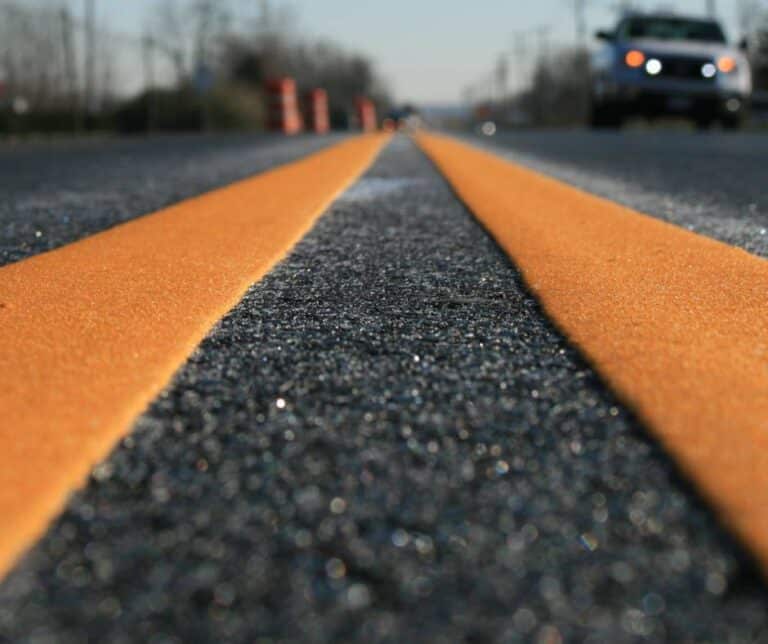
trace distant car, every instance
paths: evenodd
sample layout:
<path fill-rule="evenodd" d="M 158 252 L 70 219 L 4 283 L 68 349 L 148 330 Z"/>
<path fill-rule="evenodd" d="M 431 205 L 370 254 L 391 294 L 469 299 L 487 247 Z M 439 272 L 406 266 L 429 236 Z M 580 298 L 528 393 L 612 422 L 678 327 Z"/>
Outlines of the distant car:
<path fill-rule="evenodd" d="M 409 129 L 417 128 L 421 122 L 421 118 L 418 109 L 411 105 L 406 105 L 402 107 L 391 109 L 386 115 L 383 121 L 383 130 L 391 132 Z"/>
<path fill-rule="evenodd" d="M 725 128 L 739 128 L 748 112 L 752 89 L 751 74 L 748 61 L 744 54 L 745 44 L 735 47 L 728 44 L 721 26 L 714 20 L 663 14 L 633 14 L 621 19 L 613 32 L 597 32 L 597 37 L 606 42 L 592 58 L 591 122 L 594 127 L 620 127 L 628 116 L 637 115 L 649 118 L 666 115 L 682 115 L 692 118 L 699 128 L 707 128 L 719 120 Z"/>

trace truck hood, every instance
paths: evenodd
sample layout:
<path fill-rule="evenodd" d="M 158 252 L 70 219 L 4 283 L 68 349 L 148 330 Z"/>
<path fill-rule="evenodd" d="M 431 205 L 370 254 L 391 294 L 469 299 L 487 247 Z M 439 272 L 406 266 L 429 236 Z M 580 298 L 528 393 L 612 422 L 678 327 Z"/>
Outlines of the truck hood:
<path fill-rule="evenodd" d="M 724 55 L 732 56 L 738 60 L 742 59 L 742 54 L 737 48 L 727 44 L 692 41 L 676 41 L 646 38 L 640 38 L 624 42 L 627 47 L 640 49 L 659 55 L 671 55 L 717 57 Z"/>

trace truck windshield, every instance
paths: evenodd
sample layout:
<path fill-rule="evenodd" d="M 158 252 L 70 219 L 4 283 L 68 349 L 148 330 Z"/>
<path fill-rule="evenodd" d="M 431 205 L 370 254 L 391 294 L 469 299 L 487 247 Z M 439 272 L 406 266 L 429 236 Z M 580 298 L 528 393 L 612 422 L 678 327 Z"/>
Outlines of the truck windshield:
<path fill-rule="evenodd" d="M 696 20 L 668 17 L 637 17 L 626 20 L 619 28 L 619 35 L 621 39 L 627 39 L 648 38 L 664 40 L 681 40 L 724 43 L 726 39 L 722 30 L 715 21 Z"/>

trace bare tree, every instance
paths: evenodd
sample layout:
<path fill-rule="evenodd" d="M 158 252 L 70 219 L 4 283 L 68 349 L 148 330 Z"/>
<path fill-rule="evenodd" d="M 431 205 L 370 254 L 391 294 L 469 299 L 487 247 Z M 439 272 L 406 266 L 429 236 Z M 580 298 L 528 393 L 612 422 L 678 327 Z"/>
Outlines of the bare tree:
<path fill-rule="evenodd" d="M 298 24 L 298 17 L 294 8 L 289 5 L 281 5 L 277 6 L 270 0 L 258 0 L 258 6 L 259 10 L 254 30 L 257 38 L 262 38 L 271 36 L 286 40 L 290 40 L 295 34 L 295 30 Z"/>
<path fill-rule="evenodd" d="M 66 58 L 62 51 L 61 16 L 57 10 L 43 7 L 31 7 L 11 2 L 5 2 L 0 7 L 0 59 L 10 94 L 22 96 L 35 105 L 47 107 L 61 103 L 67 95 L 68 86 L 65 62 Z"/>
<path fill-rule="evenodd" d="M 164 0 L 151 20 L 150 28 L 151 38 L 157 49 L 168 57 L 174 69 L 177 83 L 182 84 L 190 75 L 190 51 L 189 35 L 185 25 L 185 19 L 182 8 L 176 0 Z"/>
<path fill-rule="evenodd" d="M 227 2 L 220 0 L 163 0 L 156 12 L 150 18 L 145 38 L 149 38 L 153 45 L 153 51 L 157 50 L 166 56 L 173 66 L 177 84 L 184 84 L 189 81 L 196 69 L 204 67 L 210 69 L 217 67 L 220 63 L 224 39 L 224 35 L 228 32 L 231 16 Z"/>
<path fill-rule="evenodd" d="M 66 7 L 61 10 L 62 49 L 64 72 L 66 80 L 69 108 L 72 113 L 73 123 L 74 130 L 79 130 L 82 126 L 82 120 L 81 107 L 79 97 L 78 82 L 74 41 L 74 31 L 72 17 Z"/>
<path fill-rule="evenodd" d="M 743 34 L 747 34 L 754 28 L 755 22 L 759 17 L 763 10 L 763 4 L 758 0 L 738 0 L 737 8 L 738 24 Z"/>
<path fill-rule="evenodd" d="M 96 93 L 96 29 L 95 0 L 84 0 L 84 97 L 83 101 L 85 110 L 88 114 L 94 107 L 94 100 Z"/>

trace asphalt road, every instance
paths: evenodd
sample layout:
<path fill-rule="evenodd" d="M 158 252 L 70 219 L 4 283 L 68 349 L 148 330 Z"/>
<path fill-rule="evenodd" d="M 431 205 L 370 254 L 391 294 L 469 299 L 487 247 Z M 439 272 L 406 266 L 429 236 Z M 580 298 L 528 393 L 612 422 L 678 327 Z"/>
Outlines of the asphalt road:
<path fill-rule="evenodd" d="M 0 147 L 0 266 L 77 240 L 128 220 L 298 158 L 344 138 L 337 134 L 321 137 L 302 136 L 289 140 L 279 136 L 234 134 L 202 136 L 167 136 L 144 139 L 128 139 L 69 141 Z"/>
<path fill-rule="evenodd" d="M 0 640 L 12 642 L 338 642 L 633 642 L 637 641 L 768 642 L 767 594 L 752 565 L 680 478 L 666 456 L 543 317 L 506 257 L 480 228 L 423 156 L 406 140 L 398 139 L 359 183 L 333 206 L 304 241 L 223 320 L 160 397 L 42 540 L 0 587 Z M 666 218 L 683 217 L 713 236 L 727 220 L 735 242 L 761 249 L 766 199 L 751 152 L 765 142 L 727 139 L 744 153 L 730 152 L 722 164 L 739 168 L 740 185 L 712 179 L 711 156 L 686 155 L 672 179 L 672 155 L 684 142 L 696 151 L 705 140 L 682 134 L 678 142 L 650 142 L 561 133 L 499 140 L 508 152 L 614 198 Z M 1 215 L 8 260 L 43 248 L 11 233 L 47 211 L 46 245 L 56 246 L 173 200 L 177 187 L 169 159 L 185 160 L 187 196 L 248 173 L 259 159 L 285 159 L 315 143 L 242 141 L 223 150 L 214 139 L 200 144 L 163 142 L 162 153 L 144 152 L 158 143 L 130 144 L 150 168 L 110 156 L 108 144 L 80 161 L 114 179 L 105 203 L 95 198 L 108 182 L 92 187 L 93 208 L 68 207 L 65 222 L 55 200 L 38 205 L 43 184 L 48 195 L 75 194 L 88 207 L 88 183 L 62 150 L 59 165 L 40 157 L 42 182 L 34 182 L 34 151 L 28 152 L 26 182 L 10 192 Z M 628 149 L 645 150 L 633 170 L 626 169 Z M 215 179 L 204 170 L 216 158 L 227 158 Z M 689 173 L 703 178 L 698 186 L 684 182 Z M 695 217 L 694 203 L 709 204 Z"/>
<path fill-rule="evenodd" d="M 743 248 L 768 258 L 768 191 L 766 187 L 765 163 L 768 158 L 768 136 L 749 132 L 737 133 L 725 132 L 695 133 L 671 130 L 631 130 L 623 132 L 555 131 L 502 133 L 492 138 L 474 138 L 469 140 L 492 149 L 514 160 L 597 194 L 697 232 Z"/>

